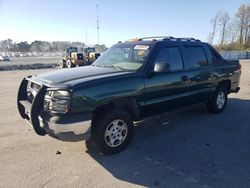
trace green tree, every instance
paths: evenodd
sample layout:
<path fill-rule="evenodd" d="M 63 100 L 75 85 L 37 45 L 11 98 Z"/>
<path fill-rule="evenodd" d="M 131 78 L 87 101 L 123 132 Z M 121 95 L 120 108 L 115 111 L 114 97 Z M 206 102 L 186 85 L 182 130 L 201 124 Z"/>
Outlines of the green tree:
<path fill-rule="evenodd" d="M 30 46 L 27 41 L 25 41 L 23 42 L 17 43 L 17 47 L 18 51 L 23 52 L 29 52 L 30 50 Z"/>

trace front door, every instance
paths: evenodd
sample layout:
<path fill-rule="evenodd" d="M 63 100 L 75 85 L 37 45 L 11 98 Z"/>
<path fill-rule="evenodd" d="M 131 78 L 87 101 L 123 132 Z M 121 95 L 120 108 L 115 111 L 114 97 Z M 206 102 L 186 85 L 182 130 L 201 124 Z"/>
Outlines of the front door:
<path fill-rule="evenodd" d="M 189 87 L 189 83 L 188 72 L 184 66 L 182 54 L 179 46 L 172 46 L 166 45 L 157 47 L 157 52 L 153 62 L 152 68 L 153 70 L 154 64 L 165 63 L 169 65 L 169 71 L 165 72 L 156 72 L 152 73 L 152 76 L 145 78 L 145 90 L 144 99 L 141 105 L 141 112 L 144 117 L 160 113 L 178 108 L 187 104 L 188 100 L 188 95 L 187 97 Z"/>

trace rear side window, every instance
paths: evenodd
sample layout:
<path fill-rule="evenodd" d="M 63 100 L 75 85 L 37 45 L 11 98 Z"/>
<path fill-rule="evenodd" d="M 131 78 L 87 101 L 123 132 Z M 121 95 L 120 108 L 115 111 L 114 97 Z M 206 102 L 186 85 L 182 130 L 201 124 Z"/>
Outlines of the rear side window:
<path fill-rule="evenodd" d="M 185 47 L 185 49 L 187 53 L 189 63 L 191 68 L 195 68 L 204 67 L 208 65 L 208 61 L 207 60 L 206 55 L 203 48 L 200 46 L 189 46 Z"/>
<path fill-rule="evenodd" d="M 180 50 L 178 47 L 168 47 L 166 48 L 162 48 L 159 52 L 156 58 L 155 63 L 165 63 L 170 65 L 170 67 L 171 71 L 182 70 L 183 68 L 183 64 L 181 55 Z"/>

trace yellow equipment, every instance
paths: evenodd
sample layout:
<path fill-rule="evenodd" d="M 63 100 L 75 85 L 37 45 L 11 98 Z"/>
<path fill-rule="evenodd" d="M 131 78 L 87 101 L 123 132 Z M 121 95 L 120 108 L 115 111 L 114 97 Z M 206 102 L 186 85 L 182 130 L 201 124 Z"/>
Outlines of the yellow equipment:
<path fill-rule="evenodd" d="M 61 64 L 60 62 L 60 67 L 63 68 L 68 67 L 66 68 L 71 68 L 77 66 L 83 66 L 92 64 L 101 54 L 96 52 L 95 53 L 95 48 L 91 48 L 89 47 L 84 49 L 84 53 L 80 52 L 78 52 L 78 48 L 76 47 L 68 47 L 65 52 Z"/>
<path fill-rule="evenodd" d="M 98 58 L 101 54 L 95 51 L 95 48 L 87 47 L 89 48 L 85 48 L 85 53 L 88 59 L 88 63 L 91 64 Z"/>
<path fill-rule="evenodd" d="M 60 63 L 61 68 L 67 67 L 68 68 L 74 67 L 77 66 L 82 66 L 87 64 L 87 59 L 85 58 L 83 53 L 82 52 L 78 52 L 78 48 L 76 47 L 70 47 L 68 48 L 67 48 L 64 54 L 61 64 Z"/>

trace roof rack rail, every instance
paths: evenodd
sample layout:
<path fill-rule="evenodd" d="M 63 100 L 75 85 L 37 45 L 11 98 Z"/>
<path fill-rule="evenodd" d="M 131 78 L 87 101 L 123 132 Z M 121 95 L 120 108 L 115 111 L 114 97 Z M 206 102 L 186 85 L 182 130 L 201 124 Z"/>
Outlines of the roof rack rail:
<path fill-rule="evenodd" d="M 149 39 L 153 40 L 160 39 L 164 40 L 169 39 L 174 39 L 174 37 L 170 36 L 154 36 L 150 37 L 145 37 L 137 39 L 140 40 L 140 41 L 143 40 L 151 40 Z"/>
<path fill-rule="evenodd" d="M 128 42 L 139 41 L 148 40 L 157 41 L 157 39 L 160 40 L 177 41 L 184 41 L 197 42 L 201 42 L 200 40 L 193 38 L 177 38 L 170 36 L 152 36 L 150 37 L 136 38 L 128 40 Z"/>
<path fill-rule="evenodd" d="M 183 37 L 185 38 L 176 38 L 177 40 L 184 41 L 189 41 L 202 42 L 200 40 L 193 38 L 187 38 Z"/>

